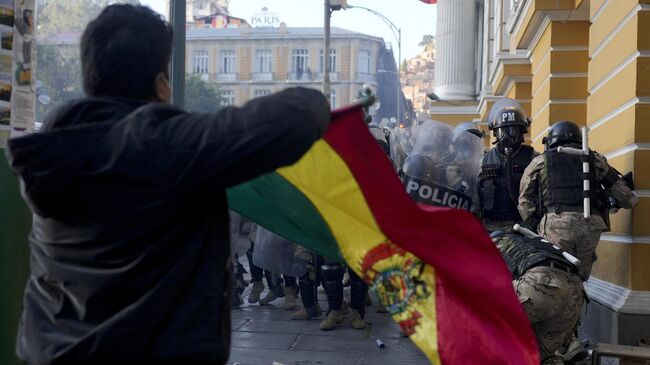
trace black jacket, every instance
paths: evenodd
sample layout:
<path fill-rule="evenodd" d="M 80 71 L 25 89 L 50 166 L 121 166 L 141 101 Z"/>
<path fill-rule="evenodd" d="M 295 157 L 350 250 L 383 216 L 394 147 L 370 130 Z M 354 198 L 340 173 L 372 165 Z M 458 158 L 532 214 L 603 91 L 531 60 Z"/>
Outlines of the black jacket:
<path fill-rule="evenodd" d="M 251 101 L 243 108 L 227 107 L 214 114 L 190 114 L 165 104 L 103 98 L 82 99 L 63 106 L 47 118 L 44 132 L 10 140 L 7 149 L 10 164 L 19 177 L 24 197 L 35 214 L 29 241 L 31 252 L 31 274 L 25 289 L 24 308 L 18 332 L 17 355 L 29 364 L 175 363 L 198 363 L 221 364 L 228 359 L 230 342 L 230 277 L 228 209 L 225 192 L 226 188 L 296 161 L 322 134 L 329 123 L 330 113 L 326 99 L 319 91 L 295 88 Z"/>

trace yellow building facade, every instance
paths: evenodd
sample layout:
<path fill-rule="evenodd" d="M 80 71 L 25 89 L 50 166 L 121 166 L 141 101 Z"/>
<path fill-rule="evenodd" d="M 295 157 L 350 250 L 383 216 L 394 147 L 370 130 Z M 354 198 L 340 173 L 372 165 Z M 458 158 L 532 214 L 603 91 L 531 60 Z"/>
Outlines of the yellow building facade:
<path fill-rule="evenodd" d="M 493 103 L 504 97 L 515 98 L 522 104 L 533 121 L 530 132 L 530 142 L 537 151 L 543 151 L 542 139 L 551 125 L 560 120 L 571 120 L 590 128 L 590 147 L 607 157 L 610 164 L 623 173 L 633 170 L 640 203 L 634 210 L 623 210 L 611 216 L 611 231 L 602 234 L 591 279 L 584 285 L 591 301 L 583 318 L 583 328 L 593 341 L 633 345 L 638 345 L 640 340 L 650 338 L 650 0 L 479 0 L 478 22 L 482 24 L 476 44 L 481 53 L 477 59 L 477 87 L 475 100 L 465 100 L 467 104 L 476 103 L 475 118 L 485 126 L 485 119 Z M 434 113 L 433 118 L 454 123 L 451 113 Z M 472 116 L 464 106 L 457 114 L 465 118 Z M 451 6 L 454 0 L 439 0 L 440 5 Z M 447 109 L 457 102 L 447 102 Z"/>
<path fill-rule="evenodd" d="M 300 86 L 322 90 L 324 71 L 323 47 L 323 29 L 290 27 L 282 22 L 279 27 L 253 28 L 246 26 L 223 28 L 189 28 L 186 32 L 186 73 L 196 75 L 209 82 L 217 82 L 225 105 L 242 105 L 253 98 L 273 93 L 289 87 Z M 392 52 L 381 38 L 333 27 L 331 31 L 330 58 L 331 62 L 330 83 L 332 108 L 339 108 L 354 102 L 364 84 L 372 86 L 382 102 L 380 108 L 371 112 L 378 121 L 396 116 L 396 91 L 398 87 L 397 67 Z M 407 110 L 402 98 L 401 110 Z"/>

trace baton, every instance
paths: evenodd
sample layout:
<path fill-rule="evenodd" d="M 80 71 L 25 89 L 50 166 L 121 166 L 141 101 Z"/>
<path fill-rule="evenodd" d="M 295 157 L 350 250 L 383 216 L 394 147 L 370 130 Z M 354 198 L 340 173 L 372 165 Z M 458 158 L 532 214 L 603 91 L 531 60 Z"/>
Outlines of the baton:
<path fill-rule="evenodd" d="M 580 265 L 581 261 L 576 257 L 566 251 L 561 249 L 558 245 L 552 244 L 553 247 L 557 250 L 562 250 L 562 256 L 569 262 L 577 267 Z M 529 238 L 542 238 L 538 234 L 516 223 L 513 228 L 513 229 L 518 232 Z M 549 241 L 543 240 L 547 242 Z"/>

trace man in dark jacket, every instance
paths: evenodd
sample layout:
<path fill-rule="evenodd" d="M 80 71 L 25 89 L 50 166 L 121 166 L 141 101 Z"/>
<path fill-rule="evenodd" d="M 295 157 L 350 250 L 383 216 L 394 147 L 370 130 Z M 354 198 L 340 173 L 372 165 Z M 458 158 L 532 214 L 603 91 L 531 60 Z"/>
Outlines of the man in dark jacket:
<path fill-rule="evenodd" d="M 186 364 L 223 364 L 230 354 L 230 268 L 228 211 L 225 189 L 296 161 L 324 131 L 329 123 L 330 109 L 322 93 L 298 87 L 252 101 L 241 108 L 227 107 L 214 114 L 190 114 L 169 105 L 170 93 L 167 75 L 172 43 L 172 28 L 147 7 L 126 5 L 108 6 L 85 30 L 81 43 L 84 88 L 88 97 L 62 106 L 47 118 L 43 132 L 9 141 L 7 151 L 10 163 L 20 180 L 24 198 L 34 213 L 33 228 L 28 240 L 31 250 L 31 273 L 25 289 L 24 308 L 18 332 L 17 355 L 29 364 L 181 363 Z"/>

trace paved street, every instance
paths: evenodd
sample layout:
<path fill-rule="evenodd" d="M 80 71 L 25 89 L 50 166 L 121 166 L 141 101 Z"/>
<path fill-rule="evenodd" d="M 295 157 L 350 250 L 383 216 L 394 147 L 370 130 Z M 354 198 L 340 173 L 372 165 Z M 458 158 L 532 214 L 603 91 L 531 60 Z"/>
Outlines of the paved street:
<path fill-rule="evenodd" d="M 282 310 L 284 298 L 277 299 L 268 306 L 247 303 L 246 299 L 252 286 L 248 285 L 243 295 L 245 304 L 238 308 L 233 308 L 232 337 L 231 354 L 228 364 L 252 365 L 271 365 L 275 362 L 286 365 L 318 364 L 323 365 L 350 365 L 371 364 L 375 365 L 390 364 L 419 365 L 430 364 L 426 358 L 408 338 L 401 338 L 398 327 L 388 314 L 376 313 L 377 300 L 373 297 L 373 305 L 366 308 L 366 318 L 367 326 L 365 330 L 356 330 L 352 328 L 346 315 L 340 326 L 330 331 L 321 331 L 318 324 L 325 316 L 307 321 L 294 321 L 289 318 L 291 311 Z M 319 302 L 324 311 L 327 307 L 327 300 L 321 286 L 319 293 Z M 242 238 L 237 252 L 243 253 L 247 247 L 247 241 Z M 380 338 L 385 344 L 385 349 L 379 349 L 375 342 Z M 240 261 L 248 269 L 247 257 L 241 256 Z M 345 297 L 349 303 L 349 288 L 345 288 Z M 246 281 L 250 280 L 250 275 L 245 274 Z"/>

